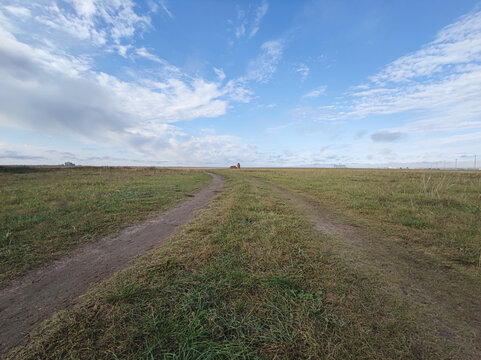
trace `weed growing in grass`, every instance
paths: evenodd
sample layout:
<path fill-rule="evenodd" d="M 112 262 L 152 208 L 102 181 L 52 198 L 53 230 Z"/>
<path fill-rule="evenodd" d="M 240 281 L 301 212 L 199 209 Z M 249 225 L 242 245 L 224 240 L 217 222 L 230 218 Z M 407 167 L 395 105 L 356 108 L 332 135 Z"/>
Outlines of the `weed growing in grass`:
<path fill-rule="evenodd" d="M 425 228 L 427 225 L 424 221 L 417 219 L 410 218 L 408 219 L 401 220 L 401 223 L 406 226 L 420 229 Z"/>
<path fill-rule="evenodd" d="M 0 246 L 7 246 L 11 244 L 11 231 L 8 229 L 5 234 L 0 240 Z"/>

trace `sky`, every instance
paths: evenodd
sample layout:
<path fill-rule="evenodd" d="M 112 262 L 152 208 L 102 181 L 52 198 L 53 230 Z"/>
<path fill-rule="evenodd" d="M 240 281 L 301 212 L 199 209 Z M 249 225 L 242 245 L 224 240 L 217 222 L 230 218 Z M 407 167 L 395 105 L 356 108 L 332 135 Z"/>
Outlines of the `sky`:
<path fill-rule="evenodd" d="M 318 167 L 340 164 L 351 166 L 427 166 L 452 167 L 458 158 L 458 166 L 472 166 L 474 155 L 481 156 L 481 5 L 480 1 L 388 0 L 227 1 L 145 0 L 0 0 L 0 164 L 58 164 L 68 161 L 84 165 L 197 166 L 227 166 L 240 162 L 243 167 Z"/>

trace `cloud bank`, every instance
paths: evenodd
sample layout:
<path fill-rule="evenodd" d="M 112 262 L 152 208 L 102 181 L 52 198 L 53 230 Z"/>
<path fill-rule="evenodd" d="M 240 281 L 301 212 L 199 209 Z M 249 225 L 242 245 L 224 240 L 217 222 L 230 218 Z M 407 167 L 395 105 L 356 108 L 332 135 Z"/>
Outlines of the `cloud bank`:
<path fill-rule="evenodd" d="M 74 55 L 71 49 L 27 38 L 23 41 L 22 21 L 38 9 L 10 5 L 0 10 L 0 75 L 3 83 L 0 89 L 0 125 L 15 128 L 26 129 L 49 135 L 71 137 L 89 143 L 111 144 L 115 146 L 125 146 L 133 152 L 145 155 L 154 160 L 167 160 L 179 163 L 212 163 L 230 161 L 240 152 L 248 153 L 248 148 L 239 138 L 227 135 L 205 134 L 198 136 L 189 136 L 174 123 L 201 118 L 212 118 L 224 115 L 232 102 L 249 102 L 252 92 L 246 88 L 246 81 L 268 78 L 275 69 L 269 66 L 269 61 L 276 61 L 280 55 L 273 42 L 263 46 L 255 76 L 249 79 L 225 81 L 225 73 L 216 68 L 217 79 L 213 81 L 197 76 L 191 77 L 143 47 L 135 47 L 134 36 L 150 26 L 150 16 L 136 14 L 133 1 L 121 0 L 111 3 L 93 1 L 74 1 L 62 6 L 55 4 L 42 9 L 36 16 L 40 33 L 47 28 L 63 32 L 67 36 L 108 49 L 124 49 L 123 56 L 130 50 L 137 56 L 150 60 L 157 66 L 155 74 L 145 77 L 137 75 L 129 81 L 94 69 L 96 65 L 90 56 Z M 258 22 L 267 10 L 258 9 Z"/>

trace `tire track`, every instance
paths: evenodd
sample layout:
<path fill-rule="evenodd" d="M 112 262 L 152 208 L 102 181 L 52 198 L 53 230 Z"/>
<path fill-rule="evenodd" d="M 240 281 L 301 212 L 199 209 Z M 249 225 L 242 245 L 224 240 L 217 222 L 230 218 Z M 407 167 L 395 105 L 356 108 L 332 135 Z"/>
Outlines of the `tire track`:
<path fill-rule="evenodd" d="M 179 229 L 183 225 L 195 217 L 197 211 L 206 206 L 220 189 L 225 179 L 218 175 L 209 173 L 213 178 L 211 184 L 189 199 L 166 211 L 156 218 L 145 223 L 126 228 L 116 238 L 104 238 L 94 243 L 87 244 L 80 247 L 72 254 L 56 261 L 38 270 L 33 271 L 15 281 L 8 287 L 0 291 L 0 356 L 15 347 L 24 344 L 28 339 L 28 335 L 42 322 L 56 312 L 72 305 L 79 296 L 85 293 L 90 285 L 110 277 L 114 273 L 131 265 L 134 258 L 145 253 L 154 248 L 162 245 L 166 239 Z"/>

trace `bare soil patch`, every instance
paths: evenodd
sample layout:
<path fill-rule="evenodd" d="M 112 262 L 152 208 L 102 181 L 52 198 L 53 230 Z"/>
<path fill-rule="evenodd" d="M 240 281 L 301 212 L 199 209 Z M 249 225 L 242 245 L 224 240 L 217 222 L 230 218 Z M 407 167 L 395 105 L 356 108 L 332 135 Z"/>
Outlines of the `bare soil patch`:
<path fill-rule="evenodd" d="M 0 291 L 0 354 L 5 353 L 12 348 L 26 342 L 29 333 L 43 321 L 57 311 L 64 309 L 74 304 L 79 296 L 85 293 L 90 285 L 109 277 L 114 273 L 130 265 L 135 257 L 139 256 L 160 245 L 181 226 L 185 224 L 195 216 L 197 210 L 206 206 L 219 190 L 224 180 L 218 175 L 210 174 L 213 178 L 210 185 L 199 192 L 192 198 L 165 212 L 157 218 L 143 224 L 125 228 L 116 238 L 103 238 L 95 243 L 82 246 L 75 251 L 73 255 L 62 258 L 39 270 L 33 271 L 11 283 L 8 287 Z"/>

